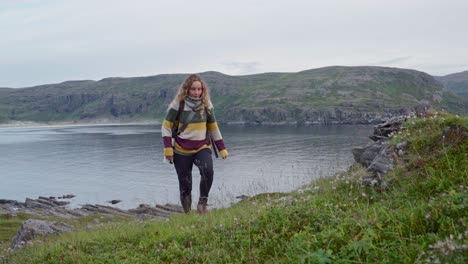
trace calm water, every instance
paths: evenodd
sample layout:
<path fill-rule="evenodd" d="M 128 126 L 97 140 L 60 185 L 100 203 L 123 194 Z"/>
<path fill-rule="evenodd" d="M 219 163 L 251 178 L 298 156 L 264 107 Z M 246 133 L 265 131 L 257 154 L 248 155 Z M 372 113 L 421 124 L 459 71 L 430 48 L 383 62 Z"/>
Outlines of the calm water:
<path fill-rule="evenodd" d="M 60 196 L 64 194 L 75 194 L 71 207 L 86 203 L 97 204 L 105 204 L 107 200 L 116 199 L 124 200 L 117 207 L 124 208 L 132 208 L 141 203 L 153 204 L 178 203 L 178 183 L 173 165 L 163 163 L 162 146 L 159 126 L 153 125 L 103 126 L 13 128 L 0 128 L 0 198 L 24 201 L 25 197 L 36 198 L 40 196 Z M 214 159 L 215 176 L 209 203 L 216 207 L 226 206 L 238 199 L 234 197 L 244 194 L 251 195 L 263 192 L 290 191 L 321 176 L 329 176 L 348 167 L 353 161 L 351 148 L 366 143 L 371 132 L 371 126 L 355 126 L 338 125 L 334 126 L 287 127 L 253 127 L 225 126 L 220 128 L 231 156 L 226 160 Z M 198 196 L 198 187 L 199 179 L 198 170 L 194 166 L 193 192 L 195 200 Z"/>

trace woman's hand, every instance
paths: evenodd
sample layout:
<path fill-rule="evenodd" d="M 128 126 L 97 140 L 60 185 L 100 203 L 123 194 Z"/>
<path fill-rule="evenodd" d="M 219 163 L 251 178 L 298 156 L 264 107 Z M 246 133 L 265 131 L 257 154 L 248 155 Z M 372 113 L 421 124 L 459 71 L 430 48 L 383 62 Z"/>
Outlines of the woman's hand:
<path fill-rule="evenodd" d="M 229 155 L 226 149 L 224 149 L 220 151 L 220 156 L 221 154 L 222 159 L 226 159 L 228 156 Z"/>
<path fill-rule="evenodd" d="M 165 157 L 171 164 L 173 161 L 173 156 L 165 156 Z"/>

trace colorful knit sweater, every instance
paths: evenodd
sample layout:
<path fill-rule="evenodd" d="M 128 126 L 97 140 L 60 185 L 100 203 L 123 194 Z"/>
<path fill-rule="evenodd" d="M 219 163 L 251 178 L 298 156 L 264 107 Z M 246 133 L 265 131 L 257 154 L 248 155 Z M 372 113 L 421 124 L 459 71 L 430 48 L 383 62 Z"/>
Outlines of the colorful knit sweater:
<path fill-rule="evenodd" d="M 184 109 L 177 121 L 176 119 L 180 104 L 179 102 L 174 101 L 169 105 L 169 109 L 166 117 L 162 125 L 162 134 L 164 146 L 164 156 L 173 156 L 174 151 L 180 154 L 189 155 L 194 154 L 203 149 L 212 147 L 210 141 L 207 137 L 207 129 L 222 157 L 227 157 L 228 153 L 224 144 L 220 131 L 216 122 L 213 107 L 210 102 L 208 106 L 208 114 L 205 108 L 202 115 L 202 109 L 199 107 L 200 101 L 189 98 L 186 98 L 184 104 Z M 181 128 L 188 118 L 193 108 L 195 113 L 183 132 L 178 135 L 174 138 L 174 146 L 172 146 L 172 128 L 174 124 Z"/>

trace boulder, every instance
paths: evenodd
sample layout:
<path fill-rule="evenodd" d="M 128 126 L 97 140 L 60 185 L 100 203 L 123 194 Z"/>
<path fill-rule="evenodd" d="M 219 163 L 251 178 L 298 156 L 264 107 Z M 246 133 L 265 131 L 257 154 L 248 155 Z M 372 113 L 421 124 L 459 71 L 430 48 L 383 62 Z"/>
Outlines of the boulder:
<path fill-rule="evenodd" d="M 370 143 L 363 147 L 357 147 L 352 149 L 352 151 L 355 161 L 360 164 L 367 167 L 369 166 L 382 149 L 382 144 L 378 143 Z"/>
<path fill-rule="evenodd" d="M 393 149 L 387 146 L 386 146 L 381 149 L 381 150 L 375 157 L 370 164 L 367 169 L 367 170 L 371 172 L 375 175 L 376 174 L 382 175 L 387 173 L 389 171 L 394 168 L 394 162 L 392 156 Z"/>
<path fill-rule="evenodd" d="M 14 238 L 11 245 L 11 249 L 14 250 L 22 246 L 33 239 L 40 236 L 46 236 L 52 234 L 67 232 L 73 230 L 73 227 L 67 224 L 60 222 L 52 222 L 33 219 L 29 219 L 24 222 Z"/>

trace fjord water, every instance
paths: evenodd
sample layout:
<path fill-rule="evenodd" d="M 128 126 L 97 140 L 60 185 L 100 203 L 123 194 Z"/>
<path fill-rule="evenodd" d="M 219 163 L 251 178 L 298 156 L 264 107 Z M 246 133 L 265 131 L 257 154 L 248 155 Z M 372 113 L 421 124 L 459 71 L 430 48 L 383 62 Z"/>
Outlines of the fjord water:
<path fill-rule="evenodd" d="M 26 197 L 33 198 L 40 196 L 60 196 L 66 194 L 76 194 L 69 205 L 74 208 L 80 204 L 106 204 L 107 200 L 118 199 L 124 201 L 114 206 L 126 209 L 137 207 L 140 203 L 151 204 L 178 203 L 179 199 L 177 178 L 173 165 L 163 162 L 161 133 L 159 125 L 112 125 L 107 126 L 66 126 L 19 128 L 0 128 L 0 199 L 9 199 L 24 201 Z M 223 207 L 237 201 L 236 196 L 245 195 L 253 195 L 264 192 L 274 192 L 291 191 L 321 176 L 330 176 L 346 168 L 354 162 L 351 152 L 352 147 L 362 145 L 369 141 L 368 136 L 372 130 L 372 126 L 360 125 L 331 125 L 325 126 L 290 127 L 280 126 L 221 126 L 222 133 L 230 154 L 228 160 L 214 159 L 215 174 L 209 204 L 215 207 Z M 194 166 L 193 175 L 193 191 L 194 201 L 198 196 L 199 170 Z"/>

